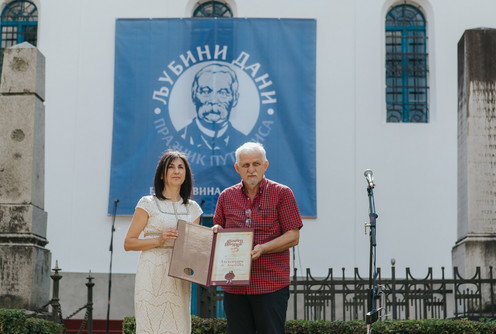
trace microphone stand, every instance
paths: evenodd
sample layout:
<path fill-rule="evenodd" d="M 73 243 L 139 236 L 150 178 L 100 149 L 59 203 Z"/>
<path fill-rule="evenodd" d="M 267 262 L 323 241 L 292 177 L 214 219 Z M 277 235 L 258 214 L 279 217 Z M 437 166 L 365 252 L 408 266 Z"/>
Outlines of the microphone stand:
<path fill-rule="evenodd" d="M 202 199 L 199 205 L 202 210 L 203 211 L 204 206 L 205 202 L 206 201 Z M 200 216 L 200 218 L 199 225 L 203 226 L 203 212 L 202 213 Z"/>
<path fill-rule="evenodd" d="M 376 298 L 378 294 L 377 282 L 376 255 L 376 247 L 377 243 L 376 238 L 376 220 L 378 216 L 375 211 L 375 203 L 373 191 L 374 184 L 370 182 L 367 189 L 369 202 L 369 215 L 370 223 L 365 226 L 369 227 L 370 243 L 369 273 L 369 294 L 368 307 L 369 311 L 366 315 L 367 333 L 370 334 L 372 330 L 371 324 L 377 321 L 379 312 L 376 307 Z"/>
<path fill-rule="evenodd" d="M 196 294 L 196 315 L 200 317 L 210 317 L 214 315 L 207 313 L 207 311 L 205 311 L 205 306 L 204 308 L 203 303 L 208 303 L 208 299 L 206 302 L 204 299 L 207 299 L 208 290 L 209 289 L 199 284 L 196 284 L 197 289 Z M 203 227 L 203 212 L 200 216 L 199 225 Z M 205 205 L 205 200 L 202 199 L 199 205 L 202 210 L 203 211 L 204 203 Z"/>
<path fill-rule="evenodd" d="M 112 268 L 113 246 L 113 240 L 115 229 L 115 223 L 117 208 L 119 201 L 117 198 L 115 201 L 114 199 L 114 212 L 113 210 L 112 220 L 111 235 L 109 251 L 110 251 L 110 266 L 109 270 L 108 289 L 108 303 L 106 319 L 106 334 L 109 334 L 110 316 L 111 297 L 112 275 Z"/>

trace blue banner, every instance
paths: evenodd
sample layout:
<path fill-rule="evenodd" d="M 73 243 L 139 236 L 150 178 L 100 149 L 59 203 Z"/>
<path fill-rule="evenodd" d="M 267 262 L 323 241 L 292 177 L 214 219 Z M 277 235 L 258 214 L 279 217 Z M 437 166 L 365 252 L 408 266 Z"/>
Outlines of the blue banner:
<path fill-rule="evenodd" d="M 315 118 L 316 21 L 309 19 L 192 19 L 117 19 L 116 26 L 114 113 L 111 172 L 108 213 L 113 214 L 115 203 L 118 199 L 117 215 L 132 215 L 139 197 L 152 193 L 154 173 L 158 159 L 168 149 L 180 150 L 188 156 L 194 176 L 194 199 L 201 204 L 206 215 L 212 215 L 220 192 L 225 188 L 239 182 L 240 178 L 233 166 L 235 161 L 234 150 L 245 141 L 260 141 L 266 149 L 269 166 L 266 175 L 269 179 L 288 185 L 294 191 L 302 216 L 316 217 Z"/>

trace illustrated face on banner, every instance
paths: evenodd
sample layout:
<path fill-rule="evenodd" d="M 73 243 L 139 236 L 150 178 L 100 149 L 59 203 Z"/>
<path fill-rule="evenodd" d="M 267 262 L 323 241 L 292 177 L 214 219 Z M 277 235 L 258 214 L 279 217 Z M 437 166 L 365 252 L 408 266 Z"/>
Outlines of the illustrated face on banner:
<path fill-rule="evenodd" d="M 201 63 L 188 69 L 177 80 L 170 94 L 169 116 L 180 138 L 185 150 L 194 150 L 205 155 L 212 152 L 216 155 L 222 155 L 223 159 L 229 154 L 229 165 L 232 166 L 235 149 L 245 142 L 249 140 L 247 136 L 251 133 L 259 118 L 260 108 L 260 99 L 257 93 L 257 88 L 249 76 L 242 72 L 238 75 L 234 66 L 226 62 L 217 61 L 213 62 Z M 205 162 L 204 158 L 200 163 Z M 193 166 L 196 161 L 192 161 Z M 191 89 L 187 89 L 188 85 Z"/>
<path fill-rule="evenodd" d="M 229 121 L 232 109 L 237 104 L 238 96 L 238 82 L 236 74 L 228 65 L 212 64 L 201 68 L 195 75 L 192 86 L 192 100 L 196 110 L 196 117 L 184 128 L 179 130 L 182 138 L 196 149 L 203 147 L 212 150 L 233 149 L 234 145 L 240 142 L 244 139 L 244 135 L 232 126 Z"/>
<path fill-rule="evenodd" d="M 197 118 L 203 126 L 214 131 L 217 131 L 227 126 L 232 109 L 237 102 L 238 94 L 238 83 L 236 75 L 228 66 L 222 65 L 210 65 L 203 68 L 196 74 L 192 89 L 192 95 L 193 101 L 196 107 L 197 114 Z"/>

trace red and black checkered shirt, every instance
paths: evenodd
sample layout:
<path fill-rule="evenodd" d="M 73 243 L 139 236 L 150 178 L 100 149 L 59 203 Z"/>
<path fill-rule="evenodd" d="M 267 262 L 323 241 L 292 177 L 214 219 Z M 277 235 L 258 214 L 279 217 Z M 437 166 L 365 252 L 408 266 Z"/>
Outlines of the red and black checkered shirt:
<path fill-rule="evenodd" d="M 225 228 L 246 228 L 247 209 L 250 209 L 251 227 L 255 229 L 254 238 L 254 245 L 262 244 L 274 239 L 292 229 L 298 229 L 303 226 L 300 214 L 293 193 L 289 187 L 263 178 L 260 184 L 259 191 L 251 204 L 248 196 L 244 190 L 242 182 L 226 189 L 220 194 L 213 220 L 217 224 Z M 261 294 L 274 292 L 290 284 L 290 255 L 289 249 L 278 253 L 264 254 L 258 259 L 252 262 L 250 286 L 222 286 L 226 292 L 236 294 Z"/>

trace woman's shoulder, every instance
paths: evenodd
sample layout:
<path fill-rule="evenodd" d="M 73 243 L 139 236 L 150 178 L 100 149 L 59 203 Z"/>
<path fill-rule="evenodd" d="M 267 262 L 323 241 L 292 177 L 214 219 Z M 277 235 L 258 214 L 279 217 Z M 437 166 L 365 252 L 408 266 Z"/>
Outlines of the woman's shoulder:
<path fill-rule="evenodd" d="M 199 208 L 199 205 L 196 201 L 192 199 L 188 199 L 188 205 L 193 206 L 198 206 Z"/>
<path fill-rule="evenodd" d="M 203 213 L 203 211 L 200 205 L 195 201 L 189 198 L 187 206 L 188 210 L 191 214 L 194 219 L 195 219 Z"/>
<path fill-rule="evenodd" d="M 139 199 L 137 207 L 138 206 L 148 205 L 150 203 L 154 200 L 154 195 L 148 195 L 141 197 L 140 200 Z"/>

